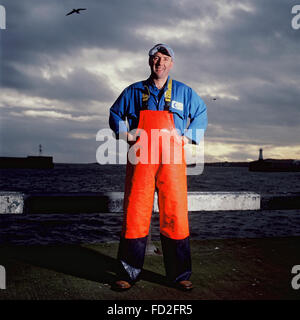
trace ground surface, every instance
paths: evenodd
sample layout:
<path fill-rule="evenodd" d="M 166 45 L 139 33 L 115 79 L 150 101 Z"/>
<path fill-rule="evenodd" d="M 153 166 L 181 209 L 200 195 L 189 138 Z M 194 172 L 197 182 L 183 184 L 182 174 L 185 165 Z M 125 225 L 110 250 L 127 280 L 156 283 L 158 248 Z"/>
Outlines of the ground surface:
<path fill-rule="evenodd" d="M 103 244 L 70 245 L 52 246 L 0 246 L 0 264 L 6 268 L 6 290 L 0 290 L 0 300 L 132 300 L 231 300 L 300 299 L 300 290 L 292 289 L 291 282 L 294 276 L 291 272 L 293 265 L 300 265 L 300 237 L 285 237 L 283 238 L 244 239 L 208 240 L 199 240 L 191 242 L 193 266 L 193 274 L 191 278 L 195 287 L 193 291 L 188 293 L 183 293 L 171 287 L 165 282 L 162 256 L 146 256 L 142 279 L 129 291 L 120 293 L 111 290 L 110 285 L 115 279 L 117 243 Z"/>

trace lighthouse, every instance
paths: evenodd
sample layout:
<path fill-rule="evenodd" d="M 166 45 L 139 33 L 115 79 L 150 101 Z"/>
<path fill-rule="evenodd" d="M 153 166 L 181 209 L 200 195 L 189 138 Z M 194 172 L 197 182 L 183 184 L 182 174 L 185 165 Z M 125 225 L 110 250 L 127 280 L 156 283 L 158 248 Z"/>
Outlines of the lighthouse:
<path fill-rule="evenodd" d="M 259 150 L 259 159 L 257 160 L 262 161 L 263 159 L 263 150 L 261 147 Z"/>

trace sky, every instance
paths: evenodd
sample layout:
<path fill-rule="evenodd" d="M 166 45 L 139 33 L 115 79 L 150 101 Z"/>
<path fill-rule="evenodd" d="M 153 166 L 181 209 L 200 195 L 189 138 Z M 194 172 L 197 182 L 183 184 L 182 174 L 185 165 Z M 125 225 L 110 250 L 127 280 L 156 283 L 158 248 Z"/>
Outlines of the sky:
<path fill-rule="evenodd" d="M 299 61 L 300 45 L 300 29 L 292 29 L 292 7 L 300 2 L 285 0 L 215 0 L 57 0 L 0 0 L 0 4 L 6 8 L 6 29 L 0 30 L 0 156 L 17 156 L 38 155 L 40 143 L 43 148 L 43 155 L 52 155 L 55 163 L 87 163 L 96 162 L 96 151 L 100 142 L 96 140 L 97 131 L 108 128 L 109 109 L 126 86 L 149 77 L 148 50 L 158 43 L 166 43 L 172 47 L 175 53 L 175 62 L 170 77 L 191 86 L 201 97 L 207 106 L 208 124 L 204 139 L 205 161 L 252 161 L 258 159 L 259 148 L 263 148 L 264 158 L 290 159 L 300 159 L 300 65 Z M 74 8 L 88 8 L 80 14 L 65 15 Z"/>

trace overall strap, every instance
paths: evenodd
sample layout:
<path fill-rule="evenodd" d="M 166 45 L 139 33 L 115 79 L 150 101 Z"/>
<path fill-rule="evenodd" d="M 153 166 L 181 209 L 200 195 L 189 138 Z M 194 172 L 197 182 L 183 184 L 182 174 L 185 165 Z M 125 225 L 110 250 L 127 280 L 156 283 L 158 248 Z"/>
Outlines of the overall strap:
<path fill-rule="evenodd" d="M 148 87 L 145 83 L 144 86 L 144 91 L 142 95 L 142 110 L 147 110 L 148 108 L 148 101 L 150 96 L 150 92 Z"/>
<path fill-rule="evenodd" d="M 170 78 L 169 80 L 167 89 L 165 93 L 165 103 L 164 110 L 169 111 L 169 110 L 171 106 L 172 90 L 172 79 Z"/>

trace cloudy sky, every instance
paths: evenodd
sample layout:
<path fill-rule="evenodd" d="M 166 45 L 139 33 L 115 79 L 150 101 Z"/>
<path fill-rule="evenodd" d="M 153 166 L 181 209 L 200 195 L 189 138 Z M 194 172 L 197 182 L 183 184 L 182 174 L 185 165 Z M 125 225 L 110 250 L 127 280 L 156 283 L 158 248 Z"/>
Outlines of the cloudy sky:
<path fill-rule="evenodd" d="M 1 156 L 25 156 L 38 154 L 38 145 L 42 143 L 44 155 L 52 155 L 55 162 L 96 162 L 96 150 L 100 143 L 95 140 L 98 130 L 108 127 L 109 109 L 122 90 L 131 83 L 148 78 L 149 72 L 147 52 L 155 43 L 165 42 L 174 48 L 176 59 L 171 76 L 195 89 L 207 104 L 209 123 L 205 138 L 205 161 L 250 161 L 258 158 L 258 148 L 264 148 L 264 158 L 285 158 L 300 159 L 300 30 L 294 30 L 291 25 L 292 16 L 291 9 L 298 1 L 280 0 L 223 0 L 219 1 L 201 0 L 34 0 L 2 0 L 1 4 L 6 7 L 6 30 L 0 30 L 0 70 Z M 88 8 L 80 14 L 66 15 L 71 8 Z"/>

